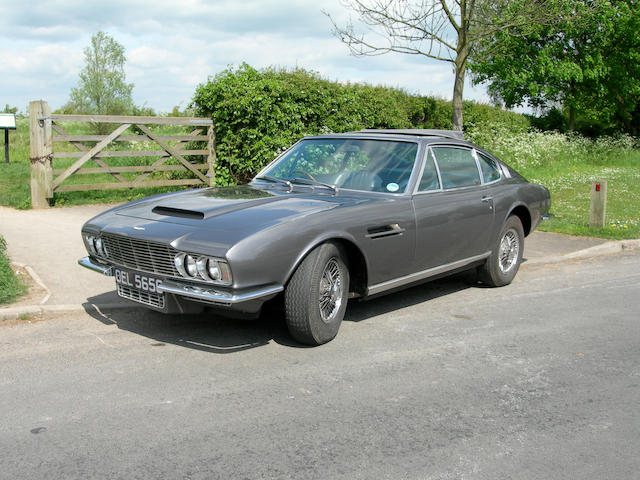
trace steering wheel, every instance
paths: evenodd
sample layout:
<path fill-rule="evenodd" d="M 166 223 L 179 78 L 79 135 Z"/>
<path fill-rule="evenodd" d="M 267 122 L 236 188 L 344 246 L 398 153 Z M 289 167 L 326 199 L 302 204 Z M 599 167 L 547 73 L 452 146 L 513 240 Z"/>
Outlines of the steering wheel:
<path fill-rule="evenodd" d="M 308 177 L 310 179 L 317 182 L 318 180 L 312 175 L 306 171 L 301 169 L 297 169 L 292 172 L 294 173 L 301 173 Z"/>

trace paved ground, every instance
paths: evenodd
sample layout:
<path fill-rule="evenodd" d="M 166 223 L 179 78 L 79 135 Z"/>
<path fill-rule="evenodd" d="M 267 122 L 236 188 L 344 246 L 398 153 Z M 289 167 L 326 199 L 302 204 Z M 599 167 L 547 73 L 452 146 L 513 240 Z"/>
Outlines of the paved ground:
<path fill-rule="evenodd" d="M 95 303 L 101 306 L 125 303 L 115 295 L 115 285 L 112 277 L 102 277 L 77 265 L 77 260 L 86 254 L 80 235 L 80 229 L 83 223 L 110 207 L 98 205 L 40 210 L 31 210 L 21 211 L 0 207 L 0 235 L 4 236 L 8 243 L 9 253 L 13 261 L 31 266 L 51 291 L 51 297 L 46 301 L 47 305 L 80 305 L 88 302 Z M 601 239 L 574 237 L 563 235 L 535 232 L 525 241 L 525 257 L 530 263 L 549 257 L 562 255 L 604 243 Z"/>
<path fill-rule="evenodd" d="M 102 302 L 106 304 L 121 302 L 114 291 L 115 287 L 113 278 L 98 275 L 77 265 L 77 260 L 86 254 L 80 234 L 80 229 L 83 223 L 108 208 L 108 206 L 83 206 L 77 207 L 19 211 L 0 206 L 0 234 L 7 240 L 9 254 L 12 261 L 31 266 L 53 293 L 46 304 L 53 305 L 79 305 L 87 302 L 88 297 L 103 295 Z"/>
<path fill-rule="evenodd" d="M 120 310 L 104 315 L 77 314 L 34 323 L 0 327 L 0 479 L 150 478 L 219 479 L 240 478 L 361 479 L 637 479 L 640 468 L 640 294 L 640 254 L 628 253 L 577 261 L 532 266 L 521 271 L 512 285 L 497 289 L 472 287 L 462 278 L 443 280 L 363 303 L 350 303 L 347 317 L 336 340 L 319 348 L 301 348 L 291 343 L 280 318 L 269 313 L 256 322 L 241 322 L 209 317 L 171 317 Z"/>

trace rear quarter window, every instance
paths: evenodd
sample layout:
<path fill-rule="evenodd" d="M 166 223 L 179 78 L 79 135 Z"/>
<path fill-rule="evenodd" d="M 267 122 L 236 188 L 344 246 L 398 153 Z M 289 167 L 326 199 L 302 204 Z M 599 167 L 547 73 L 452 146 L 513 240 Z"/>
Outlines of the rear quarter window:
<path fill-rule="evenodd" d="M 442 181 L 442 188 L 447 189 L 472 186 L 481 184 L 480 176 L 475 159 L 471 150 L 466 148 L 448 147 L 433 147 L 433 152 L 437 162 Z"/>
<path fill-rule="evenodd" d="M 494 160 L 479 152 L 478 153 L 478 158 L 481 169 L 483 175 L 483 179 L 485 183 L 490 183 L 497 180 L 501 178 L 500 172 L 498 166 Z"/>

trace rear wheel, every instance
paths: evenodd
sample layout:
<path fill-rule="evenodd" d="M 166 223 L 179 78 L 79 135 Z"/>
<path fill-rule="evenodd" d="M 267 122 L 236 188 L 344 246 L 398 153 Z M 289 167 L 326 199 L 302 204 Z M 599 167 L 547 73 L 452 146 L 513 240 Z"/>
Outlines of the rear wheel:
<path fill-rule="evenodd" d="M 286 322 L 290 333 L 299 342 L 310 345 L 320 345 L 333 339 L 337 334 L 345 312 L 348 299 L 349 283 L 349 273 L 344 260 L 344 255 L 339 246 L 333 243 L 325 243 L 315 248 L 302 262 L 294 273 L 285 290 L 284 297 Z"/>
<path fill-rule="evenodd" d="M 500 234 L 497 242 L 493 249 L 492 253 L 484 265 L 479 268 L 479 276 L 481 281 L 486 284 L 494 287 L 507 285 L 513 280 L 519 268 L 522 258 L 524 246 L 524 232 L 522 224 L 518 216 L 512 215 L 507 220 Z"/>

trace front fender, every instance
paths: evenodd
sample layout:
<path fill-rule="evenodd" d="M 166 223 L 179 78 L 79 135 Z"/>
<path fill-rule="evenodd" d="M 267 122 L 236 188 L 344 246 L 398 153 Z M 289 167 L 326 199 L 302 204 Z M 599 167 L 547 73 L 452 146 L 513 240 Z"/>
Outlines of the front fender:
<path fill-rule="evenodd" d="M 339 230 L 326 230 L 326 225 L 321 222 L 307 222 L 301 231 L 299 224 L 284 224 L 261 231 L 241 241 L 229 249 L 226 256 L 233 274 L 234 288 L 246 288 L 258 285 L 275 283 L 284 286 L 303 259 L 318 245 L 329 240 L 340 240 L 352 243 L 357 246 L 356 240 L 351 233 Z"/>
<path fill-rule="evenodd" d="M 283 285 L 287 283 L 304 258 L 314 249 L 323 243 L 334 240 L 342 240 L 350 243 L 359 250 L 365 263 L 366 271 L 369 271 L 369 263 L 367 258 L 363 251 L 358 246 L 355 238 L 349 232 L 334 231 L 327 232 L 319 236 L 309 243 L 299 254 L 287 272 Z"/>

